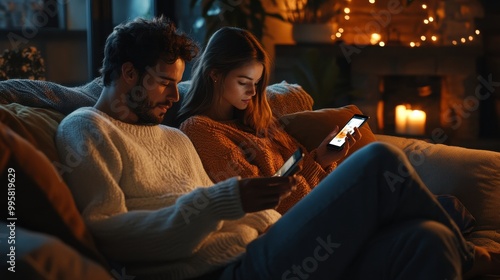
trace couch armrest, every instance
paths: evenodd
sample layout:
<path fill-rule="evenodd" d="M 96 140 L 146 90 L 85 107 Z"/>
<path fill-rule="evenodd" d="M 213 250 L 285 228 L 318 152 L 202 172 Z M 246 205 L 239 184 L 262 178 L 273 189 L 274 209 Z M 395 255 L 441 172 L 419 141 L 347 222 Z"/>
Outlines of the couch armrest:
<path fill-rule="evenodd" d="M 500 178 L 500 153 L 491 151 L 465 148 L 440 144 L 429 143 L 422 140 L 377 134 L 377 140 L 395 145 L 403 150 L 427 187 L 435 194 L 450 194 L 458 197 L 477 220 L 476 230 L 500 230 L 500 224 Z"/>

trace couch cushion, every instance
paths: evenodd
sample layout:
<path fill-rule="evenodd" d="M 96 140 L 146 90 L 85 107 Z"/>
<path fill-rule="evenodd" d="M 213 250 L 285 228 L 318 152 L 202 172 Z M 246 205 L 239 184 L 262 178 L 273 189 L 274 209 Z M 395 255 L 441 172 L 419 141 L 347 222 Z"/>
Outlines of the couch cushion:
<path fill-rule="evenodd" d="M 354 105 L 347 105 L 347 106 L 336 108 L 329 108 L 310 111 L 304 111 L 285 115 L 280 118 L 280 121 L 287 132 L 301 143 L 310 151 L 318 147 L 319 145 L 334 128 L 337 124 L 340 130 L 354 114 L 363 114 L 358 107 Z M 367 122 L 360 129 L 362 137 L 349 151 L 347 156 L 348 156 L 362 147 L 377 140 L 376 139 Z"/>
<path fill-rule="evenodd" d="M 277 117 L 280 117 L 284 115 L 304 111 L 311 111 L 314 103 L 312 97 L 300 86 L 296 84 L 290 84 L 286 82 L 282 82 L 269 85 L 266 89 L 267 97 L 269 103 L 274 115 Z"/>
<path fill-rule="evenodd" d="M 450 194 L 456 196 L 465 206 L 476 219 L 475 231 L 498 231 L 500 226 L 500 153 L 491 151 L 473 149 L 429 143 L 421 140 L 376 134 L 378 140 L 394 144 L 404 151 L 427 187 L 435 194 Z M 497 232 L 496 242 L 500 242 L 500 236 Z"/>
<path fill-rule="evenodd" d="M 33 232 L 17 226 L 15 230 L 16 234 L 16 255 L 14 273 L 8 269 L 12 267 L 7 258 L 7 254 L 0 254 L 0 279 L 17 279 L 21 280 L 30 279 L 60 279 L 85 280 L 90 279 L 101 280 L 108 280 L 113 279 L 111 274 L 104 267 L 80 254 L 75 250 L 52 236 L 37 232 Z M 0 222 L 1 228 L 6 228 L 7 224 Z"/>
<path fill-rule="evenodd" d="M 15 208 L 12 216 L 17 218 L 16 224 L 29 230 L 43 232 L 57 237 L 89 258 L 105 264 L 102 257 L 97 251 L 94 242 L 77 209 L 70 191 L 47 157 L 28 142 L 0 121 L 0 174 L 3 182 L 8 182 L 9 177 L 15 188 Z M 6 215 L 2 215 L 1 219 L 8 223 Z M 7 195 L 6 191 L 2 194 Z"/>
<path fill-rule="evenodd" d="M 56 161 L 59 157 L 55 145 L 54 138 L 59 122 L 63 119 L 64 115 L 55 111 L 56 110 L 29 107 L 14 103 L 4 105 L 0 105 L 0 121 L 7 125 L 19 135 L 25 139 L 42 152 L 52 161 Z"/>

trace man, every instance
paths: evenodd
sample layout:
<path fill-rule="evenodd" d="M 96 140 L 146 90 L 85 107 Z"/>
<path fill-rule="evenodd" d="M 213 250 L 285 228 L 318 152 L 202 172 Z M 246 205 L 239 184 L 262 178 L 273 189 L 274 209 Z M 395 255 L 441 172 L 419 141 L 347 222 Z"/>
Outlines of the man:
<path fill-rule="evenodd" d="M 283 217 L 273 210 L 282 198 L 289 195 L 296 183 L 294 176 L 246 179 L 232 178 L 214 185 L 209 179 L 190 140 L 177 129 L 159 125 L 168 109 L 179 100 L 177 85 L 181 80 L 186 63 L 197 54 L 196 44 L 186 36 L 177 32 L 173 24 L 163 17 L 150 20 L 139 19 L 117 26 L 106 42 L 102 71 L 104 88 L 95 107 L 80 108 L 65 118 L 60 124 L 57 135 L 57 147 L 63 159 L 74 152 L 82 156 L 78 165 L 64 175 L 85 221 L 95 238 L 100 249 L 108 258 L 125 266 L 128 274 L 143 279 L 334 279 L 342 277 L 362 279 L 368 275 L 376 279 L 460 279 L 462 270 L 468 268 L 473 257 L 473 248 L 463 240 L 456 226 L 423 185 L 401 152 L 392 147 L 380 144 L 370 145 L 353 155 Z M 383 176 L 388 173 L 395 174 L 397 179 L 390 181 Z"/>

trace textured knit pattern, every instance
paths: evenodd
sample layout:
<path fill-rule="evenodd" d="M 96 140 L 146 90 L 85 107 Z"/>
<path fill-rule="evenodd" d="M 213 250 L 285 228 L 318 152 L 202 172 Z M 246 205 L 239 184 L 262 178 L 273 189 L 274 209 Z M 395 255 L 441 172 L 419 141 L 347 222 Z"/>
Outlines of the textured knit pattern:
<path fill-rule="evenodd" d="M 141 279 L 184 279 L 198 276 L 225 265 L 244 252 L 247 244 L 256 238 L 281 216 L 275 211 L 269 210 L 245 215 L 242 209 L 237 179 L 232 178 L 214 185 L 208 177 L 190 140 L 177 129 L 159 125 L 147 126 L 122 123 L 93 108 L 80 108 L 61 121 L 57 135 L 57 146 L 63 162 L 55 163 L 67 182 L 86 223 L 95 237 L 99 247 L 105 255 L 123 264 L 130 275 L 137 275 Z"/>
<path fill-rule="evenodd" d="M 217 122 L 205 116 L 193 116 L 182 123 L 180 129 L 190 138 L 202 160 L 205 169 L 213 181 L 218 182 L 234 176 L 250 177 L 271 176 L 283 165 L 285 160 L 289 158 L 297 148 L 302 146 L 292 138 L 292 146 L 284 146 L 266 137 L 258 137 L 254 134 L 245 131 L 234 122 Z M 308 193 L 331 171 L 333 167 L 325 171 L 314 159 L 314 153 L 309 153 L 302 147 L 305 154 L 302 165 L 302 169 L 298 174 L 299 183 L 296 190 L 288 197 L 281 201 L 277 209 L 280 213 L 284 213 Z"/>
<path fill-rule="evenodd" d="M 312 110 L 313 104 L 314 102 L 311 96 L 300 86 L 296 84 L 291 84 L 284 82 L 274 84 L 267 86 L 266 90 L 267 98 L 272 109 L 274 116 L 279 117 L 288 114 L 303 111 L 308 111 Z"/>
<path fill-rule="evenodd" d="M 68 87 L 49 81 L 45 81 L 22 79 L 13 79 L 0 82 L 0 104 L 18 103 L 27 106 L 53 109 L 65 115 L 81 107 L 94 105 L 99 97 L 102 90 L 102 85 L 100 79 L 98 78 L 84 85 L 76 87 Z"/>

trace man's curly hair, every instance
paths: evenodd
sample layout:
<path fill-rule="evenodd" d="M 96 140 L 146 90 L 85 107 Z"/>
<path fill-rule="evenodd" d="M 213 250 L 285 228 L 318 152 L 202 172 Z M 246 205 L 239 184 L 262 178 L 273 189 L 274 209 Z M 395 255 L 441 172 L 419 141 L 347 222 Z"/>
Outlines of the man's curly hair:
<path fill-rule="evenodd" d="M 198 44 L 192 39 L 185 34 L 177 31 L 175 25 L 167 18 L 162 16 L 148 20 L 140 18 L 116 26 L 113 31 L 108 37 L 105 44 L 103 64 L 100 70 L 102 77 L 105 86 L 110 85 L 112 81 L 118 78 L 121 73 L 121 66 L 127 62 L 131 62 L 138 71 L 140 76 L 145 74 L 147 67 L 154 67 L 160 59 L 167 63 L 173 63 L 179 58 L 187 62 L 191 61 L 198 53 L 199 49 Z"/>

